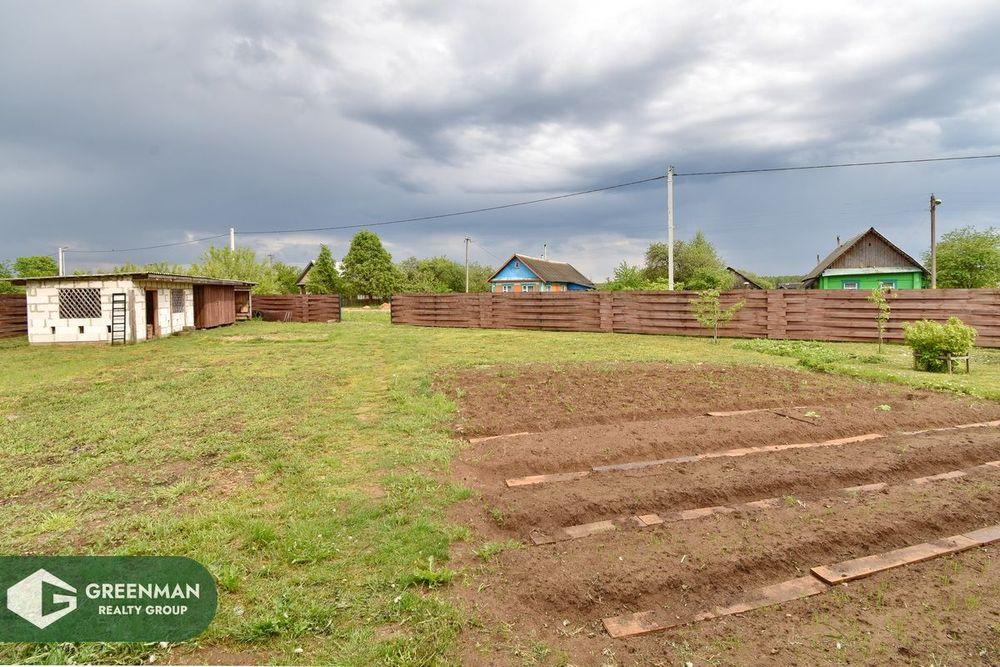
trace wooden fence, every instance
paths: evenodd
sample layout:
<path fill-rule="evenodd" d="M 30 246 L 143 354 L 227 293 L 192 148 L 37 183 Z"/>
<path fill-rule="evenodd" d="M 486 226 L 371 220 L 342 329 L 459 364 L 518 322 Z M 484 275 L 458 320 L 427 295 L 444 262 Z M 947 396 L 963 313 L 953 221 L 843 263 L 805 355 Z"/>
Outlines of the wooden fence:
<path fill-rule="evenodd" d="M 392 296 L 392 323 L 422 326 L 466 327 L 686 335 L 705 336 L 711 333 L 700 326 L 692 315 L 690 303 L 695 292 L 571 292 L 516 294 L 489 293 L 473 294 L 403 294 Z M 723 293 L 721 301 L 725 307 L 743 299 L 745 304 L 733 321 L 719 332 L 726 337 L 793 339 L 863 342 L 876 340 L 875 306 L 867 301 L 868 292 L 835 290 L 748 290 Z M 978 330 L 977 346 L 1000 347 L 1000 289 L 941 289 L 937 290 L 896 290 L 890 296 L 891 317 L 886 334 L 887 340 L 902 340 L 902 322 L 924 319 L 943 321 L 954 314 Z"/>
<path fill-rule="evenodd" d="M 339 295 L 252 295 L 252 309 L 255 315 L 259 314 L 265 321 L 323 322 L 341 322 L 341 300 Z"/>
<path fill-rule="evenodd" d="M 27 335 L 27 316 L 26 297 L 22 294 L 0 294 L 0 338 Z"/>

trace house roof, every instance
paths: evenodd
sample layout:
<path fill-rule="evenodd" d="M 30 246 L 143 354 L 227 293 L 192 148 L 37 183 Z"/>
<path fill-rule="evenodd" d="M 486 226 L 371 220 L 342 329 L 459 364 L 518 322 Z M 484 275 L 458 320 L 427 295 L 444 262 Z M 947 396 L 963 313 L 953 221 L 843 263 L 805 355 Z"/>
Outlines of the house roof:
<path fill-rule="evenodd" d="M 519 254 L 514 254 L 491 276 L 487 282 L 491 281 L 512 261 L 516 259 L 522 263 L 534 273 L 541 280 L 546 282 L 569 283 L 577 284 L 593 288 L 593 283 L 570 264 L 563 262 L 556 262 Z"/>
<path fill-rule="evenodd" d="M 146 272 L 128 272 L 126 273 L 85 274 L 47 276 L 12 279 L 11 283 L 17 285 L 25 285 L 31 282 L 59 280 L 57 281 L 68 282 L 109 279 L 126 277 L 135 280 L 146 280 L 166 282 L 188 283 L 202 285 L 219 285 L 239 287 L 251 287 L 257 284 L 253 282 L 177 274 Z"/>
<path fill-rule="evenodd" d="M 315 260 L 310 260 L 303 270 L 300 273 L 297 280 L 296 285 L 297 286 L 301 287 L 306 285 L 306 279 L 309 273 L 315 264 Z"/>
<path fill-rule="evenodd" d="M 814 267 L 803 279 L 804 285 L 813 282 L 839 258 L 865 237 L 869 234 L 873 234 L 901 255 L 924 273 L 928 273 L 925 267 L 902 250 L 874 228 L 870 226 L 868 230 L 864 231 L 840 245 Z"/>
<path fill-rule="evenodd" d="M 755 280 L 751 278 L 744 273 L 732 267 L 727 266 L 726 269 L 733 274 L 742 282 L 749 283 L 751 287 L 758 289 L 765 289 L 765 287 Z"/>

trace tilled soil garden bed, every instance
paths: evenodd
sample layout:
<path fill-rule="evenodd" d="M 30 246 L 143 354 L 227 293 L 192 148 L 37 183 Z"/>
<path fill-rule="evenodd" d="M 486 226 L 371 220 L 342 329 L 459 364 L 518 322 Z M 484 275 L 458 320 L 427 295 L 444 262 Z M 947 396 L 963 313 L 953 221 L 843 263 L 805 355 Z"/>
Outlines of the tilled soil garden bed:
<path fill-rule="evenodd" d="M 705 662 L 744 664 L 765 655 L 778 664 L 949 662 L 994 663 L 1000 659 L 1000 578 L 995 564 L 1000 542 L 958 540 L 964 550 L 841 585 L 816 584 L 820 594 L 730 615 L 753 592 L 800 578 L 812 587 L 812 568 L 891 551 L 1000 524 L 1000 404 L 792 370 L 642 364 L 559 368 L 492 368 L 462 372 L 449 379 L 463 416 L 456 428 L 471 440 L 453 470 L 475 493 L 457 512 L 477 529 L 480 542 L 456 547 L 455 560 L 476 572 L 459 591 L 485 623 L 467 642 L 464 661 L 490 663 L 511 650 L 561 654 L 576 664 Z M 659 632 L 619 638 L 609 635 L 604 619 L 632 619 L 635 612 L 649 612 L 657 618 Z M 721 617 L 697 621 L 699 612 L 728 609 Z"/>

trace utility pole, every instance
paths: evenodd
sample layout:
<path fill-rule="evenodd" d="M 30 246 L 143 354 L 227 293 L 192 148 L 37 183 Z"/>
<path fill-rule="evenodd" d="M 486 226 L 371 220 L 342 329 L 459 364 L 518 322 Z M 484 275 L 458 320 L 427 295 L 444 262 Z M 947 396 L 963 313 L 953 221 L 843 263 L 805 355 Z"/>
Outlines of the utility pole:
<path fill-rule="evenodd" d="M 668 167 L 666 178 L 667 182 L 667 217 L 668 237 L 667 241 L 668 251 L 668 290 L 674 290 L 674 168 L 672 165 Z"/>
<path fill-rule="evenodd" d="M 235 232 L 235 227 L 230 227 L 229 233 L 229 237 L 230 251 L 234 253 L 236 249 Z"/>
<path fill-rule="evenodd" d="M 65 261 L 64 252 L 67 248 L 59 245 L 58 250 L 58 272 L 59 276 L 65 276 Z"/>
<path fill-rule="evenodd" d="M 932 193 L 930 196 L 930 205 L 929 209 L 930 213 L 931 247 L 930 253 L 931 259 L 931 288 L 936 290 L 937 286 L 936 244 L 936 208 L 943 202 Z"/>
<path fill-rule="evenodd" d="M 468 293 L 469 291 L 469 246 L 471 239 L 470 237 L 465 237 L 465 292 Z"/>

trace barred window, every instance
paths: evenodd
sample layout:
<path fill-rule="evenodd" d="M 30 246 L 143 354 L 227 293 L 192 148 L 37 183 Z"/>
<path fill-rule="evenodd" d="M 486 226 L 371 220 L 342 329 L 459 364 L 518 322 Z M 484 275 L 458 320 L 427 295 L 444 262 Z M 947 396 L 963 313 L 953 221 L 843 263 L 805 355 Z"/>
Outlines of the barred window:
<path fill-rule="evenodd" d="M 77 319 L 100 318 L 102 314 L 100 288 L 60 288 L 58 292 L 59 302 L 59 313 L 61 319 Z"/>
<path fill-rule="evenodd" d="M 184 312 L 184 289 L 171 289 L 171 313 L 175 314 Z"/>

